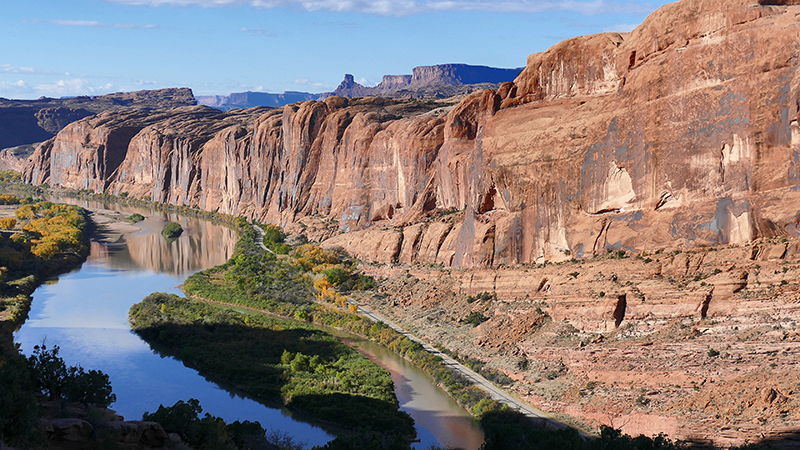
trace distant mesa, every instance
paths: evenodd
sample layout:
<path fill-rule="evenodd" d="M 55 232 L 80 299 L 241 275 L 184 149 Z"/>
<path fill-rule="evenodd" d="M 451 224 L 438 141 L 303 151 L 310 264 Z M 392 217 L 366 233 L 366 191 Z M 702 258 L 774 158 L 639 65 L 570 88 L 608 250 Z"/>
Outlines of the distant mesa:
<path fill-rule="evenodd" d="M 522 68 L 508 69 L 462 64 L 445 64 L 441 65 L 415 67 L 410 75 L 385 75 L 380 83 L 373 87 L 367 87 L 355 82 L 353 75 L 347 74 L 336 90 L 323 96 L 359 97 L 374 96 L 397 98 L 411 98 L 446 97 L 491 88 L 496 89 L 499 84 L 504 82 L 513 81 L 523 69 Z"/>
<path fill-rule="evenodd" d="M 356 82 L 352 74 L 347 74 L 335 91 L 318 94 L 304 92 L 288 91 L 281 94 L 258 92 L 246 92 L 223 95 L 196 96 L 197 103 L 225 111 L 238 108 L 244 109 L 262 106 L 267 107 L 279 107 L 308 100 L 321 100 L 332 96 L 349 97 L 364 97 L 415 98 L 448 97 L 490 88 L 495 90 L 501 82 L 513 81 L 523 69 L 507 69 L 461 64 L 445 64 L 441 65 L 415 67 L 410 75 L 384 75 L 381 83 L 373 87 L 364 86 Z"/>

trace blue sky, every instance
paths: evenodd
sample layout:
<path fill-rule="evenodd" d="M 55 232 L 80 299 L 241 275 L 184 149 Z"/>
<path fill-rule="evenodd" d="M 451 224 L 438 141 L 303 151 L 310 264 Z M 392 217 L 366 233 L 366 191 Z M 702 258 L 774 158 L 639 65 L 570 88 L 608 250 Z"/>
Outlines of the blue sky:
<path fill-rule="evenodd" d="M 376 85 L 384 74 L 410 74 L 413 66 L 459 63 L 511 68 L 524 66 L 528 54 L 542 51 L 565 38 L 608 31 L 629 31 L 659 6 L 670 2 L 662 0 L 299 0 L 5 0 L 0 8 L 0 97 L 24 99 L 98 94 L 168 87 L 191 87 L 197 96 L 248 91 L 282 92 L 286 90 L 321 92 L 334 90 L 348 72 L 364 85 Z"/>

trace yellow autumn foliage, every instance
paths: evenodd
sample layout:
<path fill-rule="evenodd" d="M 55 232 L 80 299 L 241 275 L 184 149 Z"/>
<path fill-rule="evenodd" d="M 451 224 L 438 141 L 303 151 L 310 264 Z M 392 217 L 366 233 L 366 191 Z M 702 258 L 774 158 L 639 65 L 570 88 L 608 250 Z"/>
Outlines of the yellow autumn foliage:
<path fill-rule="evenodd" d="M 3 217 L 5 218 L 0 218 L 0 228 L 7 230 L 13 229 L 16 225 L 17 221 L 15 218 L 9 217 Z"/>
<path fill-rule="evenodd" d="M 332 302 L 341 307 L 345 307 L 347 301 L 347 297 L 334 290 L 331 284 L 324 275 L 313 283 L 318 292 L 317 296 L 320 301 Z"/>
<path fill-rule="evenodd" d="M 83 246 L 83 235 L 82 226 L 84 222 L 83 216 L 75 206 L 54 204 L 47 202 L 43 202 L 35 205 L 24 205 L 16 210 L 16 214 L 22 221 L 23 217 L 32 219 L 21 228 L 31 236 L 31 254 L 44 259 L 49 259 L 61 252 L 72 251 L 80 251 Z M 38 214 L 42 217 L 34 218 Z"/>

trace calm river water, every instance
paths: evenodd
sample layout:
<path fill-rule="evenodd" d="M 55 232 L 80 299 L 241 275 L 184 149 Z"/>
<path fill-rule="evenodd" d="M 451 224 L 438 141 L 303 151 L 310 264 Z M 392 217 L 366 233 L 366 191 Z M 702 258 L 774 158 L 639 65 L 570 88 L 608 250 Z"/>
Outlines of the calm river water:
<path fill-rule="evenodd" d="M 199 399 L 204 411 L 227 420 L 259 420 L 265 427 L 283 431 L 310 446 L 323 444 L 335 437 L 321 427 L 304 421 L 278 405 L 265 405 L 229 391 L 206 379 L 174 358 L 159 354 L 130 330 L 127 320 L 129 307 L 155 291 L 180 294 L 176 287 L 194 272 L 223 263 L 233 251 L 237 237 L 231 229 L 203 220 L 114 204 L 58 199 L 93 210 L 112 209 L 126 216 L 138 212 L 147 218 L 136 225 L 143 230 L 126 236 L 116 244 L 92 243 L 90 257 L 80 268 L 48 281 L 34 292 L 32 308 L 28 319 L 14 337 L 27 355 L 45 339 L 48 345 L 60 345 L 60 353 L 68 365 L 80 365 L 88 369 L 100 369 L 109 375 L 117 398 L 112 408 L 129 420 L 139 420 L 144 412 L 156 410 L 160 404 L 171 405 L 180 400 Z M 414 448 L 426 448 L 433 444 L 450 445 L 470 450 L 478 448 L 484 439 L 481 431 L 468 414 L 431 383 L 427 376 L 402 359 L 374 344 L 351 339 L 351 343 L 363 353 L 391 372 L 402 409 L 410 413 L 416 422 L 420 442 Z M 186 232 L 178 239 L 168 243 L 159 233 L 168 221 L 179 221 Z"/>

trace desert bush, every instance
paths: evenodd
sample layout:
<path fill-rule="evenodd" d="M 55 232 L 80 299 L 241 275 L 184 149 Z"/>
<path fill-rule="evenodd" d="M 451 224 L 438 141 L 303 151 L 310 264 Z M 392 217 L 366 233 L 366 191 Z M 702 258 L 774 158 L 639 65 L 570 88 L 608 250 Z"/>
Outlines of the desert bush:
<path fill-rule="evenodd" d="M 180 236 L 183 232 L 182 226 L 178 223 L 174 222 L 169 222 L 162 230 L 162 235 L 168 238 L 176 238 Z"/>
<path fill-rule="evenodd" d="M 4 217 L 6 218 L 0 218 L 0 228 L 7 230 L 13 229 L 16 225 L 18 221 L 14 218 L 8 217 Z"/>

